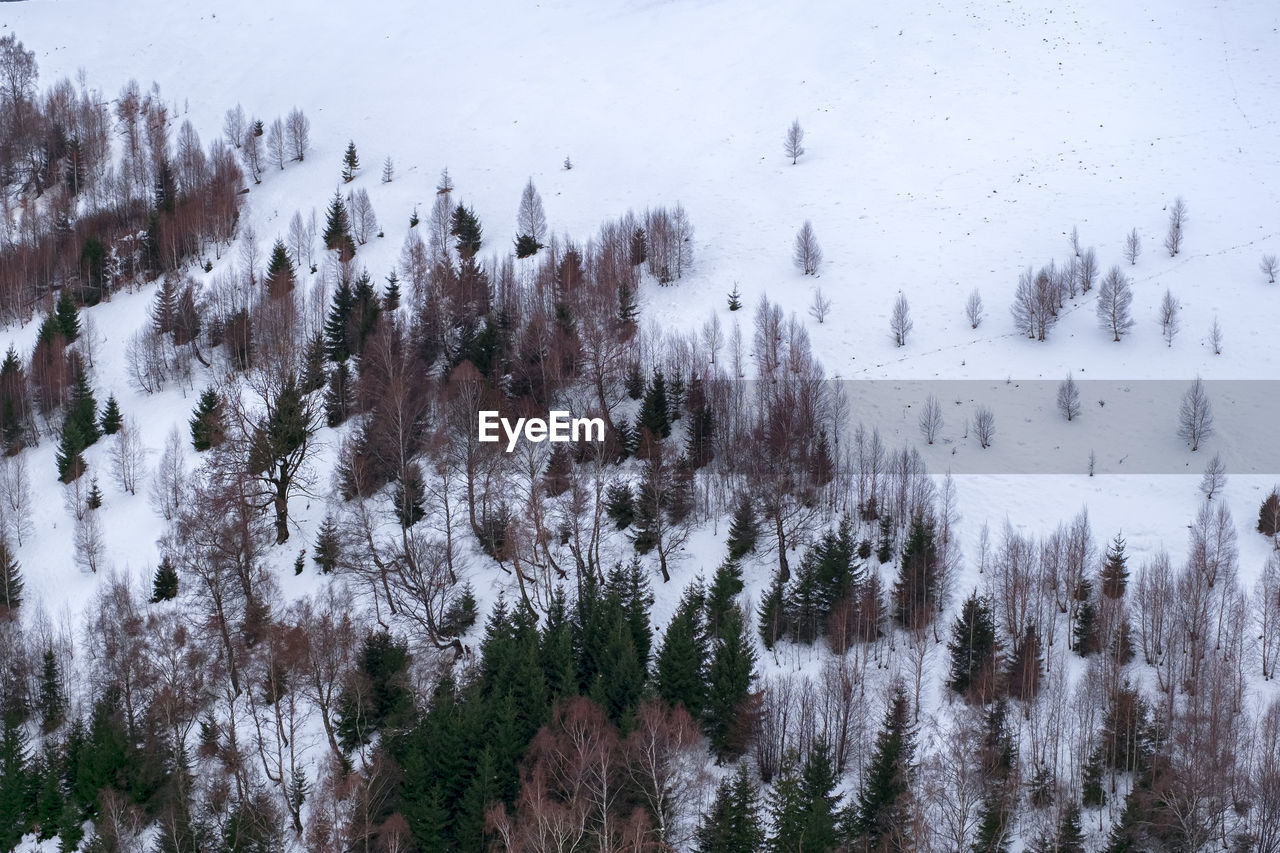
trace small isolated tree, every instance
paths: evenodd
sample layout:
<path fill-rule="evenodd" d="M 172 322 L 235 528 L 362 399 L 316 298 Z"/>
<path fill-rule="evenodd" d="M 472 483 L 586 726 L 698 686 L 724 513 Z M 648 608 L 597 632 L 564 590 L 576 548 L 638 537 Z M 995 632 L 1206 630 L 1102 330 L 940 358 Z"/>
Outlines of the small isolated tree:
<path fill-rule="evenodd" d="M 826 297 L 821 288 L 815 289 L 813 300 L 809 308 L 809 313 L 820 325 L 824 322 L 829 313 L 832 304 L 830 298 Z"/>
<path fill-rule="evenodd" d="M 1113 266 L 1109 271 L 1100 284 L 1097 302 L 1097 315 L 1100 326 L 1105 330 L 1113 334 L 1113 342 L 1119 342 L 1121 338 L 1134 324 L 1131 314 L 1132 292 L 1128 279 L 1121 273 L 1118 266 Z"/>
<path fill-rule="evenodd" d="M 740 310 L 742 306 L 741 299 L 741 295 L 738 283 L 735 281 L 733 288 L 727 295 L 728 301 L 728 310 L 733 311 Z"/>
<path fill-rule="evenodd" d="M 1057 406 L 1059 410 L 1068 421 L 1072 421 L 1080 415 L 1082 409 L 1080 399 L 1079 389 L 1070 373 L 1063 382 L 1059 385 L 1057 397 Z"/>
<path fill-rule="evenodd" d="M 1186 219 L 1186 205 L 1183 198 L 1178 196 L 1169 210 L 1169 220 L 1168 229 L 1163 246 L 1169 251 L 1170 257 L 1174 257 L 1180 252 L 1183 236 L 1183 230 Z"/>
<path fill-rule="evenodd" d="M 1171 291 L 1167 289 L 1160 306 L 1159 319 L 1162 330 L 1162 334 L 1166 341 L 1167 346 L 1171 347 L 1173 340 L 1180 328 L 1180 302 L 1172 295 Z"/>
<path fill-rule="evenodd" d="M 977 329 L 981 323 L 984 316 L 983 303 L 979 290 L 975 288 L 970 294 L 966 302 L 965 310 L 966 318 L 973 329 Z"/>
<path fill-rule="evenodd" d="M 286 119 L 286 132 L 288 143 L 293 159 L 299 162 L 303 161 L 309 145 L 310 121 L 301 110 L 295 107 L 289 113 Z"/>
<path fill-rule="evenodd" d="M 991 409 L 985 406 L 979 406 L 974 417 L 974 425 L 975 435 L 978 439 L 981 447 L 985 449 L 989 447 L 994 435 L 994 415 Z"/>
<path fill-rule="evenodd" d="M 285 128 L 281 119 L 277 118 L 270 123 L 266 136 L 266 151 L 271 163 L 279 169 L 283 171 L 285 162 L 288 158 L 288 151 Z"/>
<path fill-rule="evenodd" d="M 908 333 L 913 329 L 913 323 L 911 319 L 909 305 L 905 295 L 900 293 L 895 302 L 891 316 L 891 330 L 897 347 L 905 346 Z"/>
<path fill-rule="evenodd" d="M 1184 394 L 1180 405 L 1178 435 L 1191 446 L 1193 452 L 1198 450 L 1199 444 L 1213 434 L 1213 417 L 1211 404 L 1202 380 L 1198 377 Z"/>
<path fill-rule="evenodd" d="M 1207 500 L 1210 500 L 1225 487 L 1227 481 L 1226 468 L 1225 464 L 1221 458 L 1220 454 L 1215 454 L 1205 468 L 1199 488 Z"/>
<path fill-rule="evenodd" d="M 1125 240 L 1124 253 L 1125 258 L 1131 265 L 1135 265 L 1137 258 L 1141 255 L 1142 244 L 1136 228 L 1130 231 Z"/>
<path fill-rule="evenodd" d="M 115 445 L 112 452 L 112 464 L 115 481 L 120 488 L 130 494 L 136 494 L 138 484 L 143 474 L 146 452 L 138 425 L 131 416 L 122 425 L 116 434 Z"/>
<path fill-rule="evenodd" d="M 1077 268 L 1078 282 L 1081 292 L 1088 293 L 1092 288 L 1099 272 L 1095 249 L 1089 247 L 1080 258 Z"/>
<path fill-rule="evenodd" d="M 1276 281 L 1276 275 L 1280 266 L 1277 261 L 1277 256 L 1274 254 L 1267 254 L 1262 257 L 1260 265 L 1260 269 L 1268 279 L 1268 283 L 1274 284 Z"/>
<path fill-rule="evenodd" d="M 521 239 L 527 239 L 534 252 L 543 246 L 547 236 L 547 224 L 542 199 L 530 177 L 523 191 L 517 214 L 517 245 Z"/>
<path fill-rule="evenodd" d="M 823 256 L 822 250 L 818 242 L 810 221 L 806 220 L 797 234 L 795 240 L 793 255 L 794 263 L 806 275 L 816 275 L 822 262 Z"/>
<path fill-rule="evenodd" d="M 942 408 L 936 396 L 930 395 L 925 402 L 919 421 L 919 425 L 922 435 L 928 444 L 932 445 L 943 425 L 943 419 Z"/>
<path fill-rule="evenodd" d="M 1217 317 L 1215 315 L 1208 336 L 1208 342 L 1212 350 L 1215 355 L 1220 355 L 1222 351 L 1223 339 L 1223 332 L 1221 326 Z"/>
<path fill-rule="evenodd" d="M 806 152 L 803 146 L 804 132 L 797 118 L 791 124 L 788 129 L 784 141 L 784 150 L 787 156 L 792 157 L 792 164 L 795 165 L 799 157 Z"/>
<path fill-rule="evenodd" d="M 1280 549 L 1280 487 L 1276 487 L 1264 500 L 1259 511 L 1259 519 L 1257 525 L 1257 530 L 1264 535 L 1274 537 L 1276 546 Z"/>
<path fill-rule="evenodd" d="M 350 141 L 344 153 L 343 161 L 342 180 L 348 183 L 354 179 L 355 175 L 359 168 L 359 159 L 354 141 Z"/>
<path fill-rule="evenodd" d="M 1078 226 L 1073 226 L 1071 233 L 1069 237 L 1069 242 L 1073 255 L 1078 259 L 1081 255 L 1081 250 L 1078 230 Z"/>
<path fill-rule="evenodd" d="M 169 557 L 165 555 L 153 576 L 153 591 L 151 599 L 153 603 L 170 600 L 177 596 L 179 589 L 179 576 Z"/>
<path fill-rule="evenodd" d="M 381 183 L 391 183 L 394 178 L 394 165 L 392 157 L 389 154 L 384 161 L 381 177 Z"/>

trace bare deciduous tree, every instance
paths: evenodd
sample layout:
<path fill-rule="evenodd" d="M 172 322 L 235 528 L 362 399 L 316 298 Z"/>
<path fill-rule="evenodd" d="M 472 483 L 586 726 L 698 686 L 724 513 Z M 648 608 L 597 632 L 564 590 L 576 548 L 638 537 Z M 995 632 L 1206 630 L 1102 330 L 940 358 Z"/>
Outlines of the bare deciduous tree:
<path fill-rule="evenodd" d="M 1133 228 L 1126 236 L 1124 250 L 1124 255 L 1126 259 L 1131 265 L 1135 265 L 1137 258 L 1141 255 L 1142 244 L 1136 228 Z"/>
<path fill-rule="evenodd" d="M 1131 314 L 1132 290 L 1127 278 L 1121 273 L 1118 266 L 1113 266 L 1101 282 L 1097 302 L 1097 315 L 1100 326 L 1105 330 L 1112 333 L 1114 342 L 1119 342 L 1121 338 L 1134 324 Z"/>
<path fill-rule="evenodd" d="M 1162 330 L 1162 334 L 1166 341 L 1167 346 L 1171 347 L 1173 340 L 1180 328 L 1180 302 L 1172 295 L 1171 291 L 1167 289 L 1160 306 L 1159 319 Z"/>
<path fill-rule="evenodd" d="M 928 444 L 933 444 L 943 424 L 942 408 L 936 396 L 930 395 L 926 400 L 918 422 L 922 434 Z"/>
<path fill-rule="evenodd" d="M 1078 275 L 1081 292 L 1087 293 L 1091 290 L 1098 275 L 1099 269 L 1095 251 L 1091 246 L 1082 255 L 1078 268 Z"/>
<path fill-rule="evenodd" d="M 1039 341 L 1045 341 L 1051 328 L 1057 323 L 1059 304 L 1055 273 L 1048 265 L 1036 273 L 1029 267 L 1021 274 L 1011 311 L 1018 332 Z"/>
<path fill-rule="evenodd" d="M 991 409 L 985 406 L 978 406 L 974 418 L 974 426 L 975 434 L 979 441 L 981 448 L 989 448 L 994 435 L 994 415 Z"/>
<path fill-rule="evenodd" d="M 975 288 L 969 295 L 966 302 L 965 311 L 966 318 L 970 324 L 972 329 L 977 329 L 981 323 L 984 316 L 983 302 L 979 290 Z"/>
<path fill-rule="evenodd" d="M 242 161 L 250 173 L 255 183 L 261 183 L 262 159 L 262 149 L 261 138 L 256 128 L 256 121 L 250 122 L 242 134 L 240 149 Z"/>
<path fill-rule="evenodd" d="M 301 110 L 295 107 L 289 113 L 286 120 L 286 131 L 289 149 L 291 150 L 293 159 L 299 162 L 303 161 L 309 145 L 310 121 Z"/>
<path fill-rule="evenodd" d="M 894 338 L 896 346 L 900 347 L 905 346 L 907 336 L 913 327 L 909 305 L 905 295 L 900 293 L 895 302 L 891 316 L 891 332 Z"/>
<path fill-rule="evenodd" d="M 809 308 L 809 313 L 820 325 L 824 322 L 829 313 L 832 304 L 830 298 L 826 297 L 821 288 L 816 288 L 814 293 L 813 300 Z"/>
<path fill-rule="evenodd" d="M 1193 452 L 1198 450 L 1199 444 L 1213 434 L 1213 420 L 1212 407 L 1202 380 L 1198 377 L 1184 394 L 1180 407 L 1178 425 L 1178 435 L 1190 445 Z"/>
<path fill-rule="evenodd" d="M 823 254 L 810 221 L 806 220 L 796 235 L 793 251 L 793 259 L 796 266 L 801 269 L 804 275 L 816 275 L 822 262 Z"/>
<path fill-rule="evenodd" d="M 1068 375 L 1064 381 L 1059 385 L 1057 396 L 1057 406 L 1059 410 L 1067 420 L 1071 421 L 1080 414 L 1082 409 L 1078 387 L 1072 376 Z"/>
<path fill-rule="evenodd" d="M 364 245 L 378 230 L 377 220 L 369 194 L 364 188 L 358 188 L 348 194 L 348 208 L 353 235 L 359 244 Z"/>
<path fill-rule="evenodd" d="M 1077 258 L 1081 258 L 1081 250 L 1078 230 L 1078 226 L 1073 226 L 1070 236 L 1069 241 L 1073 256 Z"/>
<path fill-rule="evenodd" d="M 1175 200 L 1169 210 L 1169 220 L 1168 229 L 1163 246 L 1169 251 L 1170 257 L 1174 257 L 1180 252 L 1183 236 L 1183 229 L 1186 219 L 1186 204 L 1180 195 Z"/>
<path fill-rule="evenodd" d="M 543 246 L 547 236 L 547 224 L 542 199 L 530 177 L 523 190 L 517 214 L 517 235 L 531 237 L 538 246 Z"/>
<path fill-rule="evenodd" d="M 1264 275 L 1268 276 L 1268 283 L 1274 284 L 1276 281 L 1276 275 L 1280 265 L 1275 254 L 1267 254 L 1262 257 L 1260 264 L 1260 268 Z"/>
<path fill-rule="evenodd" d="M 174 520 L 182 501 L 184 484 L 187 474 L 184 458 L 184 443 L 176 425 L 169 433 L 159 462 L 152 476 L 150 500 L 153 508 L 167 520 Z"/>
<path fill-rule="evenodd" d="M 269 124 L 266 136 L 266 150 L 271 162 L 283 171 L 285 162 L 288 158 L 284 125 L 278 117 Z"/>
<path fill-rule="evenodd" d="M 24 537 L 32 532 L 32 514 L 30 485 L 25 455 L 20 454 L 15 456 L 4 456 L 0 461 L 0 537 L 11 539 L 21 546 Z"/>
<path fill-rule="evenodd" d="M 75 524 L 74 541 L 74 558 L 77 566 L 83 570 L 96 574 L 105 564 L 105 546 L 99 512 L 91 510 L 82 514 Z"/>
<path fill-rule="evenodd" d="M 235 107 L 227 110 L 224 119 L 223 131 L 229 143 L 235 148 L 240 148 L 243 142 L 247 119 L 241 105 L 237 104 Z"/>
<path fill-rule="evenodd" d="M 1214 355 L 1220 355 L 1222 351 L 1223 337 L 1223 332 L 1217 317 L 1215 316 L 1209 332 L 1208 339 Z"/>
<path fill-rule="evenodd" d="M 796 164 L 798 157 L 806 153 L 803 144 L 804 132 L 797 118 L 791 124 L 788 129 L 784 141 L 784 150 L 787 156 L 791 157 L 793 165 Z"/>
<path fill-rule="evenodd" d="M 1221 454 L 1215 454 L 1207 464 L 1202 477 L 1199 488 L 1207 500 L 1210 500 L 1225 487 L 1227 480 L 1225 463 L 1221 460 Z"/>
<path fill-rule="evenodd" d="M 112 457 L 113 473 L 118 486 L 130 494 L 136 494 L 137 485 L 142 475 L 145 462 L 145 449 L 142 442 L 140 431 L 134 418 L 129 416 L 116 434 Z"/>

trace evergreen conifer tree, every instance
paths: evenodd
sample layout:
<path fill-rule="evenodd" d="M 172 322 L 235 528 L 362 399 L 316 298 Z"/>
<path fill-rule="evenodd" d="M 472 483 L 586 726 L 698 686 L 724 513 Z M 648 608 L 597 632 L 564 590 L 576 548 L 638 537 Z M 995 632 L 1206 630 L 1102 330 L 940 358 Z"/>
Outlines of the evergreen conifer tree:
<path fill-rule="evenodd" d="M 1102 594 L 1108 598 L 1114 600 L 1122 597 L 1125 593 L 1129 571 L 1126 567 L 1127 559 L 1125 552 L 1125 540 L 1118 533 L 1108 548 L 1102 570 Z"/>
<path fill-rule="evenodd" d="M 20 566 L 11 548 L 7 536 L 0 534 L 0 618 L 11 614 L 22 604 L 24 584 Z"/>
<path fill-rule="evenodd" d="M 702 617 L 705 596 L 700 584 L 694 583 L 687 589 L 664 634 L 657 656 L 654 677 L 655 687 L 659 696 L 670 705 L 682 704 L 694 719 L 700 718 L 706 698 L 706 663 L 708 659 L 708 644 Z"/>
<path fill-rule="evenodd" d="M 771 585 L 758 606 L 759 628 L 765 648 L 772 650 L 779 639 L 786 638 L 791 632 L 791 622 L 785 583 L 782 579 L 781 570 L 776 570 Z"/>
<path fill-rule="evenodd" d="M 55 459 L 60 482 L 69 483 L 79 478 L 87 468 L 87 464 L 82 455 L 85 444 L 76 425 L 65 421 L 58 450 L 55 455 Z"/>
<path fill-rule="evenodd" d="M 9 453 L 14 454 L 23 447 L 28 427 L 29 398 L 26 371 L 14 345 L 10 344 L 0 368 L 0 439 Z"/>
<path fill-rule="evenodd" d="M 876 557 L 879 563 L 884 564 L 889 562 L 893 558 L 894 544 L 894 532 L 893 519 L 886 514 L 879 517 L 879 535 L 876 552 Z"/>
<path fill-rule="evenodd" d="M 222 397 L 212 386 L 203 391 L 189 424 L 193 447 L 198 451 L 205 451 L 220 445 L 225 438 L 225 418 Z"/>
<path fill-rule="evenodd" d="M 727 559 L 718 566 L 706 595 L 706 629 L 709 637 L 718 637 L 720 624 L 727 612 L 735 606 L 735 598 L 744 588 L 742 573 L 736 561 Z"/>
<path fill-rule="evenodd" d="M 698 829 L 696 840 L 699 853 L 757 853 L 764 847 L 765 835 L 760 816 L 760 800 L 758 788 L 745 764 L 740 763 L 732 775 L 721 779 L 713 805 Z"/>
<path fill-rule="evenodd" d="M 742 612 L 734 606 L 725 615 L 720 626 L 720 634 L 714 645 L 708 672 L 708 692 L 704 717 L 712 748 L 721 757 L 737 756 L 745 748 L 743 718 L 749 711 L 752 682 L 754 678 L 755 653 L 746 631 Z"/>
<path fill-rule="evenodd" d="M 759 534 L 759 527 L 750 497 L 743 492 L 737 499 L 727 538 L 729 559 L 735 561 L 755 551 Z"/>
<path fill-rule="evenodd" d="M 1080 807 L 1073 801 L 1064 809 L 1058 825 L 1055 853 L 1085 853 L 1086 849 L 1080 814 Z"/>
<path fill-rule="evenodd" d="M 1082 791 L 1082 804 L 1087 807 L 1100 806 L 1106 804 L 1106 796 L 1103 784 L 1103 757 L 1101 748 L 1097 748 L 1090 755 L 1083 768 Z"/>
<path fill-rule="evenodd" d="M 1025 701 L 1031 701 L 1039 692 L 1043 671 L 1043 659 L 1041 651 L 1041 642 L 1038 631 L 1034 623 L 1029 622 L 1021 638 L 1015 641 L 1013 652 L 1006 675 L 1007 692 L 1011 697 Z"/>
<path fill-rule="evenodd" d="M 387 285 L 384 291 L 382 299 L 382 310 L 389 312 L 393 312 L 397 310 L 401 301 L 401 290 L 399 280 L 395 271 L 393 269 L 386 279 Z"/>
<path fill-rule="evenodd" d="M 346 361 L 340 361 L 330 375 L 328 387 L 325 395 L 324 404 L 327 426 L 336 427 L 344 423 L 350 414 L 351 400 L 351 391 L 350 372 Z"/>
<path fill-rule="evenodd" d="M 618 303 L 617 320 L 627 334 L 632 330 L 636 322 L 639 312 L 636 289 L 632 283 L 625 280 L 619 283 L 617 294 Z"/>
<path fill-rule="evenodd" d="M 342 175 L 343 182 L 348 183 L 353 180 L 360 165 L 356 147 L 352 139 L 349 143 L 344 153 Z"/>
<path fill-rule="evenodd" d="M 636 513 L 634 492 L 630 484 L 622 481 L 613 481 L 606 490 L 606 513 L 615 524 L 618 530 L 622 530 L 630 526 L 635 520 Z"/>
<path fill-rule="evenodd" d="M 905 688 L 899 681 L 895 688 L 856 802 L 845 810 L 842 823 L 846 839 L 858 845 L 858 849 L 906 851 L 914 848 L 909 834 L 911 789 L 910 781 L 914 771 L 915 736 L 910 724 L 910 706 Z"/>
<path fill-rule="evenodd" d="M 402 528 L 408 529 L 425 517 L 425 486 L 421 471 L 416 464 L 410 464 L 406 469 L 403 476 L 396 485 L 393 495 L 396 517 Z"/>
<path fill-rule="evenodd" d="M 1272 492 L 1264 499 L 1259 511 L 1259 517 L 1256 529 L 1260 533 L 1266 536 L 1277 537 L 1277 544 L 1280 544 L 1280 488 L 1273 488 Z"/>
<path fill-rule="evenodd" d="M 1097 608 L 1092 595 L 1092 583 L 1086 578 L 1081 581 L 1077 594 L 1080 603 L 1077 609 L 1076 622 L 1073 631 L 1073 650 L 1083 657 L 1087 657 L 1100 651 L 1101 637 Z"/>
<path fill-rule="evenodd" d="M 571 485 L 573 469 L 571 456 L 566 444 L 558 444 L 554 448 L 548 458 L 547 464 L 542 476 L 542 485 L 548 497 L 557 497 L 565 493 Z"/>
<path fill-rule="evenodd" d="M 952 631 L 952 639 L 948 646 L 951 658 L 948 687 L 963 695 L 975 695 L 981 701 L 989 697 L 994 688 L 993 681 L 997 643 L 994 613 L 990 604 L 986 599 L 979 597 L 975 588 L 962 607 Z"/>
<path fill-rule="evenodd" d="M 313 551 L 313 560 L 323 574 L 331 574 L 337 567 L 341 556 L 339 534 L 337 520 L 333 515 L 327 515 L 319 528 Z"/>
<path fill-rule="evenodd" d="M 86 507 L 90 510 L 95 510 L 100 508 L 103 503 L 103 495 L 98 484 L 96 476 L 91 481 L 90 489 L 86 498 Z"/>
<path fill-rule="evenodd" d="M 631 266 L 636 267 L 646 262 L 648 250 L 646 233 L 642 227 L 637 226 L 631 236 L 629 250 Z"/>
<path fill-rule="evenodd" d="M 123 423 L 122 416 L 118 403 L 114 395 L 110 395 L 108 399 L 100 419 L 99 425 L 102 434 L 107 435 L 112 435 L 118 432 Z"/>
<path fill-rule="evenodd" d="M 338 251 L 341 258 L 345 260 L 354 256 L 356 249 L 351 233 L 348 214 L 340 192 L 336 190 L 327 212 L 325 229 L 322 237 L 326 249 Z"/>
<path fill-rule="evenodd" d="M 296 278 L 295 267 L 282 240 L 277 240 L 274 244 L 268 264 L 265 281 L 266 291 L 270 299 L 277 299 L 286 295 L 294 289 Z"/>
<path fill-rule="evenodd" d="M 353 320 L 356 308 L 356 297 L 350 282 L 344 274 L 334 293 L 324 329 L 325 342 L 328 358 L 335 363 L 343 363 L 355 353 L 355 344 L 353 336 Z"/>
<path fill-rule="evenodd" d="M 639 425 L 651 441 L 669 437 L 671 430 L 670 419 L 665 379 L 662 370 L 657 370 L 645 393 L 638 419 Z"/>
<path fill-rule="evenodd" d="M 28 751 L 29 739 L 17 714 L 7 712 L 0 715 L 0 849 L 13 849 L 21 840 L 30 819 L 30 789 L 31 783 Z"/>
<path fill-rule="evenodd" d="M 74 427 L 83 443 L 82 449 L 93 445 L 101 435 L 97 420 L 97 407 L 94 395 L 83 366 L 76 362 L 73 367 L 75 377 L 70 392 L 64 424 L 64 434 L 68 426 Z"/>
<path fill-rule="evenodd" d="M 64 288 L 60 294 L 55 306 L 53 315 L 56 321 L 56 328 L 68 343 L 74 342 L 78 337 L 80 330 L 77 304 L 68 290 Z"/>
<path fill-rule="evenodd" d="M 941 601 L 941 568 L 936 550 L 932 523 L 918 515 L 912 519 L 910 531 L 902 555 L 899 577 L 893 589 L 894 616 L 901 625 L 908 628 L 915 628 L 928 624 L 939 608 Z"/>
<path fill-rule="evenodd" d="M 155 603 L 174 599 L 178 595 L 179 585 L 179 576 L 169 557 L 165 556 L 159 564 L 153 577 L 153 590 L 151 601 Z"/>
<path fill-rule="evenodd" d="M 37 707 L 40 712 L 42 731 L 47 734 L 58 728 L 63 722 L 67 705 L 67 698 L 62 683 L 62 670 L 53 648 L 46 648 L 43 654 L 39 693 L 37 699 Z"/>
<path fill-rule="evenodd" d="M 728 308 L 731 312 L 740 310 L 742 306 L 740 290 L 736 281 L 733 288 L 728 295 Z"/>
<path fill-rule="evenodd" d="M 451 235 L 456 238 L 456 248 L 460 257 L 465 261 L 472 261 L 478 253 L 482 245 L 482 227 L 473 210 L 460 204 L 455 209 L 451 218 Z"/>

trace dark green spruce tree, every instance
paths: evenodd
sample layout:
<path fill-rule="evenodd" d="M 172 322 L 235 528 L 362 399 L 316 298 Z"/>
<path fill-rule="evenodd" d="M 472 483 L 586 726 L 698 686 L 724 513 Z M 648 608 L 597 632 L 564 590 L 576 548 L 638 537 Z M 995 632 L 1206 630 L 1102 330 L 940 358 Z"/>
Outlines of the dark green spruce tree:
<path fill-rule="evenodd" d="M 892 697 L 856 802 L 851 804 L 843 813 L 842 828 L 846 840 L 861 849 L 907 853 L 915 848 L 910 836 L 911 780 L 914 770 L 915 734 L 911 727 L 910 703 L 904 686 L 898 682 Z"/>
<path fill-rule="evenodd" d="M 700 584 L 696 583 L 686 589 L 681 601 L 664 634 L 656 658 L 654 682 L 658 695 L 671 706 L 682 704 L 694 719 L 700 719 L 706 699 L 706 667 L 709 656 L 709 646 L 703 620 L 705 594 Z"/>
<path fill-rule="evenodd" d="M 750 497 L 743 493 L 736 499 L 734 512 L 729 528 L 727 541 L 729 559 L 738 560 L 756 550 L 759 533 L 759 525 Z"/>
<path fill-rule="evenodd" d="M 202 452 L 218 446 L 223 442 L 225 435 L 225 415 L 222 397 L 212 386 L 203 391 L 189 423 L 193 448 Z"/>
<path fill-rule="evenodd" d="M 722 758 L 739 756 L 746 746 L 746 735 L 750 729 L 749 722 L 751 699 L 751 686 L 754 679 L 755 653 L 749 638 L 741 611 L 736 606 L 726 613 L 721 623 L 719 636 L 714 644 L 708 672 L 708 690 L 704 721 L 713 751 Z"/>
<path fill-rule="evenodd" d="M 951 641 L 948 646 L 951 660 L 948 686 L 960 694 L 984 700 L 994 693 L 997 640 L 994 612 L 988 600 L 979 597 L 975 589 L 964 603 L 953 627 Z"/>
<path fill-rule="evenodd" d="M 108 398 L 99 422 L 101 433 L 105 435 L 112 435 L 118 432 L 123 423 L 122 416 L 117 400 L 112 393 Z"/>
<path fill-rule="evenodd" d="M 761 819 L 760 793 L 755 781 L 745 764 L 740 763 L 732 775 L 724 778 L 720 783 L 711 809 L 699 827 L 696 838 L 697 848 L 701 853 L 757 853 L 764 847 L 765 835 Z"/>
<path fill-rule="evenodd" d="M 1114 600 L 1122 597 L 1125 593 L 1129 573 L 1127 567 L 1127 557 L 1125 553 L 1125 540 L 1118 533 L 1108 547 L 1101 572 L 1101 591 L 1106 598 Z"/>

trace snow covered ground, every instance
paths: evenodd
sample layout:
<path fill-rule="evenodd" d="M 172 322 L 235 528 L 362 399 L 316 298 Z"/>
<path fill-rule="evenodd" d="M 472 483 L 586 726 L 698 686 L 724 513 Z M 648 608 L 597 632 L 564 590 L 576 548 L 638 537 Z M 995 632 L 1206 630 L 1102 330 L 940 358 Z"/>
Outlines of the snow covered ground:
<path fill-rule="evenodd" d="M 139 0 L 125 7 L 91 0 L 28 0 L 0 5 L 0 34 L 14 32 L 37 54 L 42 86 L 82 69 L 109 98 L 129 79 L 159 83 L 177 118 L 189 118 L 206 141 L 221 133 L 223 111 L 237 103 L 266 121 L 298 105 L 312 120 L 312 147 L 304 163 L 268 172 L 248 197 L 246 216 L 263 248 L 284 235 L 294 210 L 324 212 L 348 139 L 357 143 L 364 168 L 354 184 L 368 189 L 386 236 L 358 253 L 376 279 L 394 268 L 413 208 L 426 216 L 442 166 L 483 221 L 488 247 L 511 239 L 521 188 L 533 177 L 555 232 L 585 240 L 606 217 L 680 200 L 696 227 L 695 271 L 670 287 L 641 293 L 641 317 L 663 329 L 693 329 L 714 313 L 750 334 L 750 309 L 763 293 L 803 317 L 817 285 L 834 301 L 830 317 L 809 329 L 829 376 L 848 379 L 1119 379 L 1274 379 L 1280 376 L 1280 290 L 1257 269 L 1261 254 L 1280 252 L 1280 65 L 1273 56 L 1280 9 L 1274 2 L 1115 3 L 1104 0 L 834 2 L 830 0 L 558 0 L 469 4 L 262 2 L 179 3 Z M 1187 464 L 1187 475 L 964 475 L 957 478 L 967 561 L 959 592 L 976 584 L 973 551 L 981 523 L 1045 532 L 1086 505 L 1099 538 L 1124 530 L 1135 565 L 1162 546 L 1179 560 L 1200 497 L 1195 485 L 1213 442 L 1194 455 L 1177 446 L 1170 417 L 1167 436 L 1152 437 Z M 1097 328 L 1091 296 L 1079 298 L 1044 344 L 1016 335 L 1008 309 L 1020 270 L 1067 257 L 1073 225 L 1105 269 L 1121 263 L 1124 234 L 1136 227 L 1145 248 L 1133 268 L 1135 329 L 1121 344 Z M 35 535 L 19 549 L 31 600 L 70 623 L 99 580 L 74 568 L 69 516 L 54 478 L 53 441 L 26 453 L 36 495 Z M 152 295 L 149 289 L 85 311 L 96 333 L 98 400 L 111 391 L 141 423 L 154 459 L 173 425 L 183 430 L 195 400 L 174 390 L 147 397 L 126 382 L 122 342 L 142 323 Z M 151 573 L 162 524 L 143 495 L 123 496 L 103 477 L 109 561 L 120 571 Z M 1224 495 L 1240 527 L 1242 582 L 1250 588 L 1270 546 L 1251 530 L 1260 501 L 1280 475 L 1233 476 Z M 713 568 L 723 552 L 723 526 L 694 536 L 670 586 L 657 590 L 654 622 L 664 624 L 686 579 Z M 827 257 L 819 278 L 804 278 L 790 261 L 795 230 L 810 219 Z M 300 498 L 294 512 L 304 530 L 275 556 L 284 570 L 324 515 L 323 503 Z M 1169 205 L 1178 195 L 1189 204 L 1184 250 L 1174 259 L 1161 247 Z M 902 349 L 889 336 L 889 313 L 899 291 L 909 298 L 915 327 Z M 1156 318 L 1166 288 L 1182 303 L 1182 332 L 1167 347 Z M 782 133 L 794 117 L 804 126 L 806 152 L 795 166 L 782 153 Z M 964 319 L 965 298 L 977 287 L 989 315 L 976 331 Z M 0 331 L 0 346 L 30 352 L 35 327 Z M 749 592 L 757 597 L 770 572 L 766 560 L 751 569 Z M 748 311 L 729 314 L 724 295 L 737 283 Z M 1226 335 L 1220 356 L 1205 341 L 1215 316 Z M 280 572 L 286 595 L 317 582 Z M 382 159 L 395 158 L 395 182 L 379 183 Z M 87 453 L 92 468 L 107 470 L 102 443 Z M 506 576 L 481 570 L 474 579 L 482 590 Z"/>

